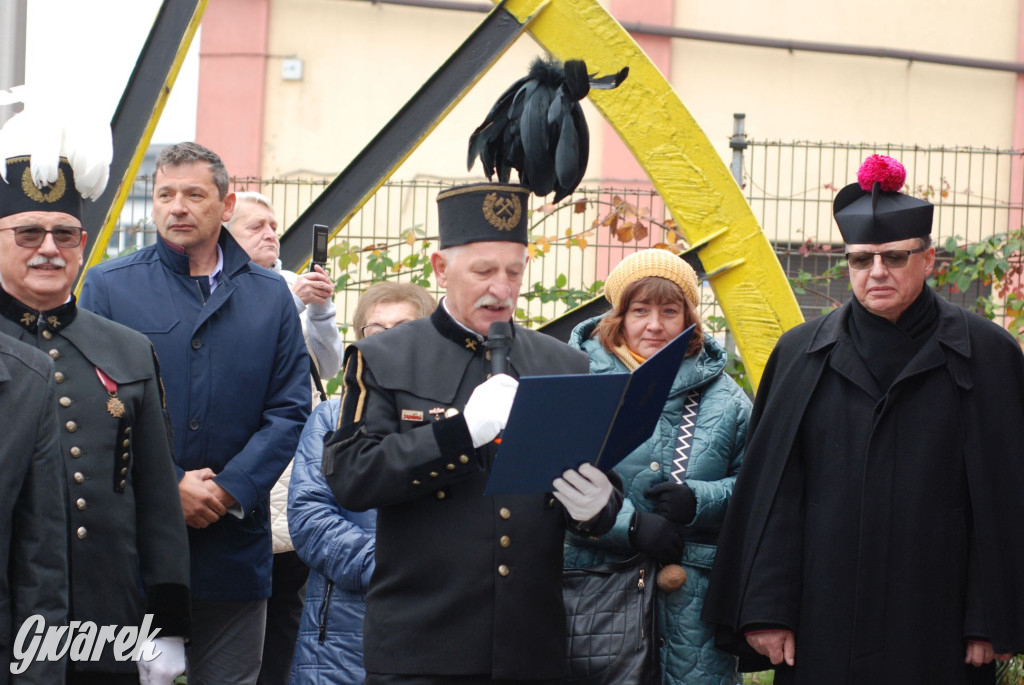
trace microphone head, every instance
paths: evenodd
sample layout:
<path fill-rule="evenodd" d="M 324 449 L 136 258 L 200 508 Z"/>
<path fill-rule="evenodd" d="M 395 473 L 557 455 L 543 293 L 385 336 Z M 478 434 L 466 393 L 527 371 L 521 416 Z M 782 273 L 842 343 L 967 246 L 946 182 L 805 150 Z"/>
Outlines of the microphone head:
<path fill-rule="evenodd" d="M 498 346 L 510 346 L 512 333 L 510 322 L 504 321 L 497 321 L 490 324 L 486 347 L 491 348 Z"/>

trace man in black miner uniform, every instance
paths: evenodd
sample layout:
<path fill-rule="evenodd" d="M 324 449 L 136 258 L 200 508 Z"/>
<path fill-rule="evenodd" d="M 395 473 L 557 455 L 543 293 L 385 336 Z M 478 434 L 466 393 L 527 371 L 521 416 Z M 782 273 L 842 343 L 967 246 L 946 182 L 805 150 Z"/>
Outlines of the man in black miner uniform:
<path fill-rule="evenodd" d="M 784 333 L 769 359 L 753 410 L 744 461 L 723 526 L 703 618 L 718 625 L 721 646 L 754 659 L 751 648 L 776 667 L 775 684 L 911 685 L 995 683 L 993 659 L 1024 650 L 1024 551 L 1019 541 L 1024 530 L 1024 357 L 1016 340 L 998 325 L 940 299 L 925 282 L 936 261 L 931 239 L 933 205 L 901 192 L 906 172 L 894 159 L 874 154 L 862 167 L 858 182 L 842 189 L 835 198 L 834 215 L 846 245 L 853 299 L 840 309 Z"/>
<path fill-rule="evenodd" d="M 0 634 L 8 637 L 0 643 L 0 685 L 6 685 L 13 680 L 20 685 L 51 685 L 64 682 L 66 660 L 24 662 L 17 658 L 13 666 L 22 672 L 13 677 L 9 666 L 13 657 L 13 643 L 27 621 L 42 619 L 44 626 L 66 626 L 68 611 L 67 518 L 62 464 L 57 439 L 56 387 L 51 359 L 37 350 L 0 334 L 0 461 Z"/>
<path fill-rule="evenodd" d="M 496 450 L 494 438 L 504 428 L 520 376 L 588 372 L 586 356 L 545 335 L 513 325 L 507 373 L 491 376 L 491 355 L 484 345 L 492 323 L 511 321 L 526 265 L 528 191 L 520 186 L 487 183 L 453 188 L 438 195 L 441 250 L 431 256 L 438 284 L 448 292 L 433 315 L 354 343 L 345 351 L 343 403 L 338 428 L 326 441 L 323 471 L 341 506 L 357 511 L 378 507 L 376 569 L 368 590 L 364 644 L 368 685 L 448 683 L 463 685 L 523 682 L 561 683 L 565 669 L 565 621 L 561 599 L 562 543 L 566 527 L 599 535 L 610 528 L 621 505 L 621 485 L 587 463 L 555 480 L 552 494 L 484 496 L 483 491 Z"/>
<path fill-rule="evenodd" d="M 98 660 L 72 663 L 69 683 L 117 684 L 143 682 L 168 685 L 184 668 L 184 638 L 190 633 L 188 544 L 173 464 L 156 358 L 150 343 L 143 335 L 77 307 L 71 291 L 83 259 L 85 233 L 81 223 L 83 195 L 99 196 L 105 183 L 106 169 L 96 170 L 79 156 L 75 169 L 61 156 L 54 181 L 37 186 L 29 156 L 6 159 L 6 184 L 0 181 L 0 331 L 47 353 L 54 362 L 60 450 L 64 460 L 70 518 L 71 620 L 101 625 L 142 626 L 145 614 L 153 614 L 152 628 L 161 629 L 153 644 L 159 655 L 149 661 L 118 661 L 109 642 Z M 76 175 L 104 181 L 87 188 L 76 187 Z"/>

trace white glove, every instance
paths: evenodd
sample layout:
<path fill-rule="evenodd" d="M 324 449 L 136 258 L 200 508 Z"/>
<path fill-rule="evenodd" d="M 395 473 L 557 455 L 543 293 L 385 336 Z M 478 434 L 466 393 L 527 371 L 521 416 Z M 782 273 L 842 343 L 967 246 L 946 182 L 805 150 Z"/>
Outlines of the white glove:
<path fill-rule="evenodd" d="M 599 514 L 607 504 L 613 491 L 613 486 L 605 474 L 590 463 L 585 463 L 576 470 L 566 470 L 561 477 L 553 481 L 553 495 L 565 508 L 573 520 L 582 523 L 589 521 Z"/>
<path fill-rule="evenodd" d="M 139 659 L 137 663 L 139 674 L 140 685 L 172 685 L 175 678 L 184 672 L 186 668 L 184 637 L 156 637 L 141 644 L 139 648 Z"/>
<path fill-rule="evenodd" d="M 464 409 L 463 413 L 474 447 L 477 448 L 490 442 L 505 428 L 518 386 L 519 381 L 506 374 L 499 374 L 492 377 L 474 389 Z"/>

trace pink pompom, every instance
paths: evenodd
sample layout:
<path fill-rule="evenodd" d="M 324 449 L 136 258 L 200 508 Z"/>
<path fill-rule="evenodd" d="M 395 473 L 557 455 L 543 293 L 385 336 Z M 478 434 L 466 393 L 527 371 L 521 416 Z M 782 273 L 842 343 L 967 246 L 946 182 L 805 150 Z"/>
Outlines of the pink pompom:
<path fill-rule="evenodd" d="M 906 177 L 906 169 L 897 159 L 883 155 L 875 154 L 868 157 L 861 166 L 857 175 L 858 183 L 863 190 L 870 192 L 875 182 L 879 182 L 883 191 L 892 192 L 899 191 L 903 188 Z"/>

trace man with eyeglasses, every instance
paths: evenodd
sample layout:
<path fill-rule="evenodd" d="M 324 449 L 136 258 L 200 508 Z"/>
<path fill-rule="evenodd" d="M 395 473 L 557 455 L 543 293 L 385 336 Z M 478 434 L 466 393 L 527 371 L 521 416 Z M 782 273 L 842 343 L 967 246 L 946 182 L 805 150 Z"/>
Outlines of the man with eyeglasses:
<path fill-rule="evenodd" d="M 68 512 L 69 538 L 54 536 L 49 544 L 67 548 L 70 565 L 70 620 L 120 628 L 142 626 L 147 613 L 152 615 L 152 627 L 160 630 L 154 642 L 159 655 L 152 661 L 119 658 L 113 643 L 73 659 L 67 682 L 74 684 L 126 684 L 143 682 L 167 685 L 185 668 L 185 640 L 190 634 L 188 543 L 174 469 L 159 371 L 153 347 L 143 335 L 78 307 L 72 289 L 83 260 L 85 234 L 81 223 L 83 198 L 99 197 L 106 182 L 108 161 L 65 149 L 61 158 L 40 155 L 8 158 L 5 163 L 7 182 L 0 184 L 0 331 L 50 355 L 57 396 L 51 398 L 60 420 L 57 438 L 63 459 L 62 481 L 47 485 L 62 496 L 59 506 Z M 6 127 L 1 133 L 5 149 L 21 144 Z"/>
<path fill-rule="evenodd" d="M 745 458 L 722 533 L 703 618 L 718 625 L 721 645 L 739 655 L 747 668 L 774 667 L 776 685 L 834 683 L 885 685 L 995 683 L 994 662 L 1024 650 L 1024 462 L 1024 359 L 1017 341 L 998 325 L 940 299 L 925 282 L 934 269 L 935 251 L 930 239 L 933 205 L 902 193 L 906 170 L 893 158 L 874 155 L 861 168 L 857 182 L 842 189 L 834 200 L 834 216 L 846 245 L 853 300 L 828 315 L 798 326 L 781 337 L 769 361 L 756 398 Z"/>

